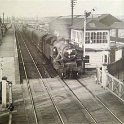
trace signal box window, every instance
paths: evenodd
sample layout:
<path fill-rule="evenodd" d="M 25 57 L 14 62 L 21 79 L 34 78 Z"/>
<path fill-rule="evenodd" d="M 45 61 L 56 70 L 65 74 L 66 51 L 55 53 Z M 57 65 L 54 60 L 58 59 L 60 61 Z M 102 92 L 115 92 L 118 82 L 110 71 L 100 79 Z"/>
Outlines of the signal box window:
<path fill-rule="evenodd" d="M 107 63 L 107 55 L 105 55 L 104 58 L 104 63 Z"/>
<path fill-rule="evenodd" d="M 86 32 L 85 42 L 86 44 L 90 43 L 90 32 Z"/>
<path fill-rule="evenodd" d="M 86 44 L 95 43 L 107 43 L 108 39 L 107 39 L 109 34 L 107 33 L 109 32 L 104 32 L 100 31 L 102 32 L 98 31 L 100 32 L 96 31 L 97 32 L 93 31 L 95 32 L 86 32 L 85 42 Z"/>
<path fill-rule="evenodd" d="M 87 54 L 85 57 L 85 63 L 89 63 L 89 60 L 90 58 Z"/>

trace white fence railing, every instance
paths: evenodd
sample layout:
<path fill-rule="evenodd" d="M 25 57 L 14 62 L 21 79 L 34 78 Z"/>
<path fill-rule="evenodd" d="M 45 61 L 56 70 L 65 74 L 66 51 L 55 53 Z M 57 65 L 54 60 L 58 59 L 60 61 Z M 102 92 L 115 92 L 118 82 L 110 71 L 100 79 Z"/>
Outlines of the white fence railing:
<path fill-rule="evenodd" d="M 7 81 L 7 77 L 3 76 L 5 77 L 2 77 L 2 83 L 1 81 L 2 85 L 2 90 L 1 88 L 2 92 L 2 107 L 6 110 L 7 107 L 8 109 L 8 111 L 5 115 L 7 114 L 9 117 L 8 124 L 12 124 L 12 112 L 14 109 L 12 97 L 12 82 L 11 81 Z"/>
<path fill-rule="evenodd" d="M 8 124 L 12 124 L 12 112 L 14 108 L 13 104 L 12 95 L 12 82 L 8 81 L 7 80 L 9 87 L 9 103 L 8 107 L 9 111 L 9 120 Z"/>
<path fill-rule="evenodd" d="M 105 68 L 105 66 L 103 66 L 101 71 L 98 67 L 97 69 L 97 73 L 96 78 L 97 76 L 97 83 L 100 83 L 103 87 L 107 89 L 116 96 L 124 102 L 124 82 L 122 82 L 110 74 L 109 74 Z"/>

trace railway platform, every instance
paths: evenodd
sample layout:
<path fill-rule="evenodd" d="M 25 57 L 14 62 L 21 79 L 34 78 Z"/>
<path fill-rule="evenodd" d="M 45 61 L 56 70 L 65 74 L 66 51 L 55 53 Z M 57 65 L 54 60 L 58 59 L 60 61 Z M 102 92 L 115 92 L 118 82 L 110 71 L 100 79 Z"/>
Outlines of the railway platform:
<path fill-rule="evenodd" d="M 9 28 L 5 36 L 4 38 L 3 36 L 2 42 L 0 46 L 0 76 L 1 78 L 3 77 L 6 76 L 8 81 L 12 81 L 12 85 L 14 85 L 20 83 L 19 67 L 18 66 L 18 56 L 16 42 L 14 30 L 13 26 L 12 28 Z M 7 108 L 2 108 L 2 104 L 0 104 L 0 124 L 8 124 L 9 114 L 9 112 Z M 8 95 L 7 98 L 8 100 Z M 0 78 L 0 82 L 1 80 Z"/>
<path fill-rule="evenodd" d="M 17 51 L 16 40 L 14 30 L 14 28 L 10 28 L 7 32 L 5 36 L 2 40 L 2 44 L 0 46 L 0 60 L 2 71 L 2 76 L 6 76 L 10 82 L 11 80 L 13 84 L 17 84 L 20 83 L 19 74 L 18 59 L 18 55 Z"/>

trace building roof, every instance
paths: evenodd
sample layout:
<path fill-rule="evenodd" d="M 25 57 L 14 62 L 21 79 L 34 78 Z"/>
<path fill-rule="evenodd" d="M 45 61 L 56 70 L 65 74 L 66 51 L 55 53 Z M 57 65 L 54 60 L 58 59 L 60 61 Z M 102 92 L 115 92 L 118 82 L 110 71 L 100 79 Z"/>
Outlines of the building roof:
<path fill-rule="evenodd" d="M 100 14 L 102 15 L 98 15 L 97 17 L 100 21 L 101 20 L 105 18 L 109 15 L 111 14 Z"/>
<path fill-rule="evenodd" d="M 108 26 L 110 26 L 114 23 L 117 22 L 121 22 L 121 20 L 119 20 L 119 19 L 115 17 L 110 14 L 101 14 L 103 15 L 99 16 L 98 17 L 99 22 L 100 22 Z"/>
<path fill-rule="evenodd" d="M 49 23 L 51 24 L 55 24 L 55 26 L 57 22 L 58 23 L 65 25 L 71 26 L 72 20 L 70 16 L 67 17 L 63 16 L 65 17 L 61 17 L 54 20 Z M 77 18 L 77 16 L 74 16 L 73 23 L 76 23 L 82 20 L 82 18 Z M 70 18 L 69 19 L 69 17 L 70 17 Z"/>
<path fill-rule="evenodd" d="M 97 20 L 95 19 L 90 19 L 92 18 L 88 19 L 87 20 L 87 24 L 86 28 L 91 30 L 95 29 L 93 30 L 104 29 L 109 29 L 109 27 L 101 23 Z M 82 20 L 78 22 L 73 24 L 73 26 L 71 26 L 71 28 L 79 30 L 83 30 L 84 26 L 84 19 L 82 19 Z"/>
<path fill-rule="evenodd" d="M 87 16 L 87 29 L 92 30 L 105 30 L 113 28 L 121 27 L 122 24 L 119 24 L 122 22 L 117 18 L 115 17 L 110 14 L 100 14 L 102 15 L 98 14 L 94 15 L 91 14 L 88 18 Z M 79 30 L 83 30 L 84 26 L 84 15 L 74 15 L 73 18 L 74 16 L 73 20 L 73 24 L 71 27 L 72 19 L 71 21 L 71 17 L 70 15 L 68 16 L 61 16 L 55 19 L 52 20 L 50 24 L 56 25 L 57 24 L 65 25 L 69 27 L 70 28 L 76 29 Z M 118 25 L 120 26 L 117 26 Z"/>
<path fill-rule="evenodd" d="M 124 22 L 114 22 L 110 27 L 113 29 L 124 29 Z"/>
<path fill-rule="evenodd" d="M 115 25 L 117 21 L 118 24 L 122 22 L 121 21 L 115 17 L 110 14 L 103 14 L 101 15 L 91 15 L 90 18 L 88 16 L 87 21 L 87 29 L 93 30 L 94 29 L 98 30 L 99 29 L 103 29 L 103 30 L 107 29 L 111 29 L 113 27 L 111 26 L 112 24 L 114 28 Z M 82 19 L 79 21 L 75 21 L 73 25 L 72 27 L 71 25 L 71 28 L 79 30 L 83 30 L 84 26 L 84 16 L 82 15 L 83 16 L 78 16 L 77 19 Z M 120 28 L 121 26 L 123 24 L 120 24 Z"/>

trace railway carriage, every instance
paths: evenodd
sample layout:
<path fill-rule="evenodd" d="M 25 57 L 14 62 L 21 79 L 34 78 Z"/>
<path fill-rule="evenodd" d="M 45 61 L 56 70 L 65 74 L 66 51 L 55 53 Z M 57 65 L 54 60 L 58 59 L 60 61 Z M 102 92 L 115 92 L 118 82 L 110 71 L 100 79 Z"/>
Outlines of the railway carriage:
<path fill-rule="evenodd" d="M 33 36 L 32 36 L 34 29 L 33 28 L 29 28 L 23 27 L 22 29 L 25 34 L 29 39 L 30 40 L 32 40 Z"/>
<path fill-rule="evenodd" d="M 57 40 L 57 37 L 53 35 L 49 34 L 47 34 L 47 35 L 43 37 L 41 46 L 43 46 L 42 49 L 43 54 L 50 60 L 51 60 L 51 54 L 53 46 L 53 42 Z"/>

